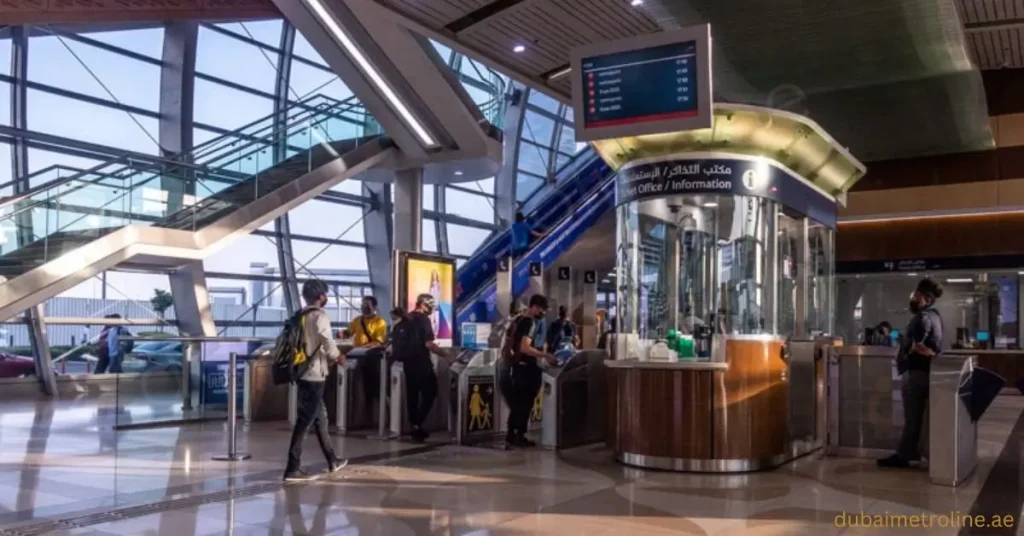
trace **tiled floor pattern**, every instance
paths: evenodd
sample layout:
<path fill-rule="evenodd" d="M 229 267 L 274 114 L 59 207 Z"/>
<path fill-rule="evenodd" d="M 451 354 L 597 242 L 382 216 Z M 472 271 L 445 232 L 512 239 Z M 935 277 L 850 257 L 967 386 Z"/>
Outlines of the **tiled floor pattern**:
<path fill-rule="evenodd" d="M 337 475 L 305 485 L 279 483 L 288 433 L 282 424 L 256 425 L 242 432 L 241 448 L 253 453 L 253 460 L 232 465 L 209 459 L 223 449 L 223 423 L 106 433 L 83 408 L 57 408 L 48 419 L 16 413 L 0 415 L 0 535 L 54 520 L 74 521 L 48 534 L 102 535 L 309 534 L 453 535 L 458 534 L 612 534 L 773 535 L 955 534 L 961 529 L 950 527 L 882 530 L 835 526 L 836 516 L 844 514 L 920 514 L 970 511 L 984 485 L 992 485 L 988 475 L 1024 408 L 1024 397 L 1001 396 L 979 425 L 980 467 L 965 485 L 955 489 L 932 486 L 922 471 L 879 471 L 871 460 L 807 457 L 775 471 L 728 476 L 668 473 L 627 468 L 612 462 L 610 452 L 598 445 L 554 453 L 537 450 L 511 452 L 448 446 L 417 449 L 411 444 L 336 437 L 337 448 L 359 462 Z M 310 464 L 323 463 L 312 438 L 306 447 Z"/>

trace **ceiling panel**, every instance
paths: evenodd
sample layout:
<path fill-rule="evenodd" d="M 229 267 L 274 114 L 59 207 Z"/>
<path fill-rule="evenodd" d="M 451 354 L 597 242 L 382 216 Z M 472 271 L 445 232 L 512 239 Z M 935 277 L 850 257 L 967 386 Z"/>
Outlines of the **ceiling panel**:
<path fill-rule="evenodd" d="M 1024 18 L 1024 0 L 959 0 L 959 10 L 964 24 L 971 24 Z"/>
<path fill-rule="evenodd" d="M 421 22 L 436 28 L 440 28 L 453 21 L 460 18 L 473 10 L 472 4 L 486 4 L 488 0 L 376 0 L 380 3 Z M 466 4 L 471 7 L 465 7 L 461 4 Z"/>
<path fill-rule="evenodd" d="M 1019 26 L 1001 27 L 969 30 L 969 42 L 973 60 L 979 69 L 1024 68 L 1024 24 Z"/>
<path fill-rule="evenodd" d="M 507 9 L 459 34 L 459 39 L 488 54 L 495 54 L 535 77 L 566 65 L 572 48 L 589 43 L 606 41 L 658 31 L 657 24 L 623 0 L 526 0 Z M 516 54 L 511 51 L 518 43 L 527 47 L 524 52 Z"/>

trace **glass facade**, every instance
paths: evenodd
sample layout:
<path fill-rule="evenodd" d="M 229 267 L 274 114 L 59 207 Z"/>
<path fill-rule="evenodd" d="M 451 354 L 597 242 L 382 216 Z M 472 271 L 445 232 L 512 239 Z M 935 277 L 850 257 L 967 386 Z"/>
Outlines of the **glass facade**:
<path fill-rule="evenodd" d="M 197 25 L 194 79 L 181 82 L 194 88 L 193 106 L 180 116 L 161 102 L 162 85 L 175 81 L 172 74 L 182 68 L 168 53 L 170 40 L 182 41 L 182 31 L 159 24 L 119 28 L 3 27 L 0 32 L 0 193 L 2 197 L 128 155 L 139 162 L 152 163 L 229 134 L 238 137 L 238 144 L 252 143 L 233 131 L 312 96 L 356 103 L 352 93 L 302 36 L 283 20 Z M 387 242 L 382 232 L 367 227 L 365 212 L 375 205 L 358 181 L 346 181 L 203 260 L 219 334 L 275 336 L 289 309 L 286 289 L 295 289 L 306 279 L 314 276 L 327 282 L 334 295 L 328 307 L 335 323 L 346 323 L 358 308 L 359 298 L 371 290 L 366 244 Z M 571 110 L 549 97 L 525 89 L 526 115 L 506 126 L 505 101 L 513 86 L 509 78 L 436 43 L 434 47 L 457 74 L 468 93 L 489 121 L 521 137 L 517 172 L 517 198 L 524 199 L 583 147 L 573 140 Z M 158 293 L 170 290 L 167 274 L 113 269 L 77 285 L 45 303 L 50 347 L 67 346 L 99 333 L 100 327 L 89 322 L 117 312 L 133 332 L 177 332 L 175 307 L 161 309 L 153 304 Z M 495 178 L 453 185 L 424 187 L 423 250 L 465 259 L 502 225 L 496 217 Z M 16 318 L 4 326 L 0 343 L 27 355 L 32 352 L 26 326 Z M 24 108 L 12 113 L 13 86 L 21 80 L 28 84 Z M 178 141 L 163 134 L 179 120 L 192 138 Z M 228 185 L 209 181 L 188 196 L 199 199 Z M 14 229 L 0 228 L 0 247 L 17 243 Z M 252 157 L 267 166 L 277 158 L 270 147 Z M 25 158 L 15 158 L 15 141 L 24 141 Z M 253 163 L 241 160 L 234 171 L 245 173 Z M 292 257 L 282 262 L 278 251 L 287 245 Z M 26 62 L 13 61 L 21 53 Z"/>
<path fill-rule="evenodd" d="M 617 306 L 621 332 L 637 334 L 643 340 L 665 339 L 671 329 L 692 335 L 702 326 L 712 334 L 733 335 L 809 335 L 832 332 L 833 284 L 833 230 L 787 210 L 774 201 L 758 197 L 723 195 L 693 195 L 626 203 L 617 208 L 618 228 Z"/>

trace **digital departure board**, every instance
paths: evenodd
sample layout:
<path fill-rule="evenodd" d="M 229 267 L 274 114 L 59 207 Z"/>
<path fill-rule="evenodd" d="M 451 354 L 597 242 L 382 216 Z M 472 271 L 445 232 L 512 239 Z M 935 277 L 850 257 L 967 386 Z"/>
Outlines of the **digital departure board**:
<path fill-rule="evenodd" d="M 572 68 L 576 139 L 582 141 L 708 128 L 711 124 L 710 28 L 707 24 L 682 30 L 581 47 L 573 51 Z"/>

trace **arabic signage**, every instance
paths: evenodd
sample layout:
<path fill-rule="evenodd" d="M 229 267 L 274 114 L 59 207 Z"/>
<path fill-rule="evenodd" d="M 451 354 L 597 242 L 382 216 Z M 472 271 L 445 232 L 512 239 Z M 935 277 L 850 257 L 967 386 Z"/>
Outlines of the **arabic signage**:
<path fill-rule="evenodd" d="M 794 209 L 818 222 L 834 228 L 836 223 L 836 201 L 790 171 L 768 159 L 755 157 L 720 157 L 716 155 L 706 157 L 694 154 L 671 158 L 667 160 L 629 165 L 621 169 L 617 177 L 616 205 L 633 201 L 671 196 L 698 194 L 742 195 L 768 198 Z"/>
<path fill-rule="evenodd" d="M 992 255 L 977 257 L 944 257 L 920 259 L 893 259 L 881 260 L 836 262 L 836 272 L 840 274 L 905 273 L 921 273 L 948 270 L 977 270 L 1010 269 L 1017 270 L 1024 267 L 1024 255 Z"/>

